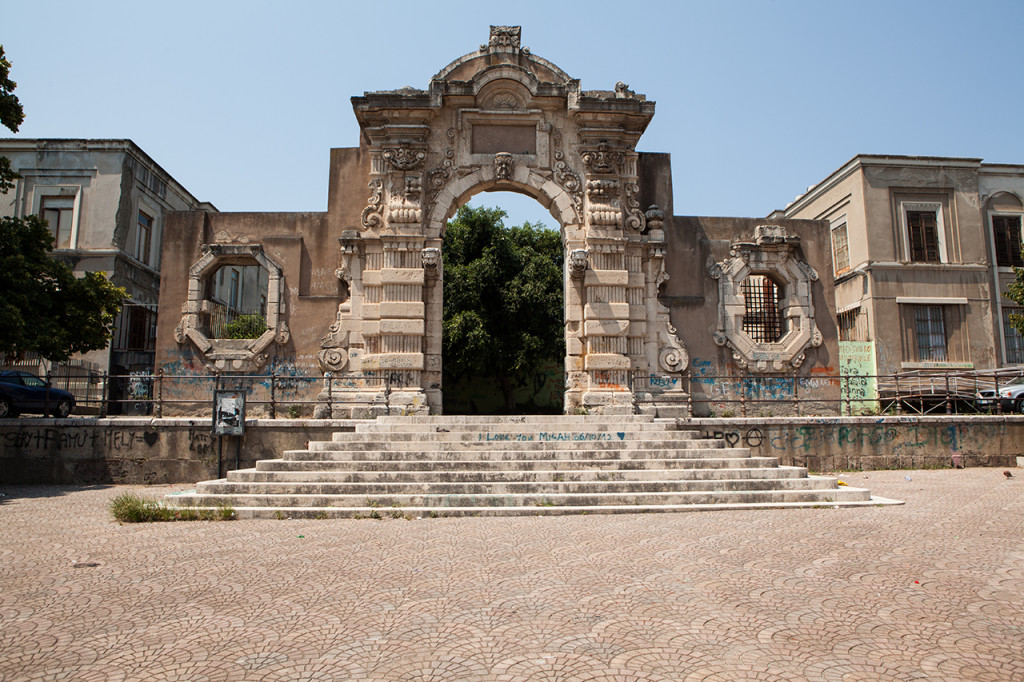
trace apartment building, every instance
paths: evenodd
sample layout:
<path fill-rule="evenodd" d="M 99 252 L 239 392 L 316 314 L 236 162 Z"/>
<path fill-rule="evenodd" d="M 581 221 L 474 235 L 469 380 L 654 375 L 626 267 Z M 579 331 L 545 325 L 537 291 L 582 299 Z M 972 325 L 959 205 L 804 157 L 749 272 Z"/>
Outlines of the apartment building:
<path fill-rule="evenodd" d="M 1013 276 L 1013 266 L 1022 267 L 1022 218 L 1024 214 L 1024 165 L 986 164 L 981 159 L 936 157 L 858 155 L 771 217 L 823 219 L 829 221 L 835 278 L 836 313 L 841 341 L 869 342 L 878 374 L 935 369 L 989 369 L 1024 363 L 1024 345 L 1020 334 L 1009 325 L 1009 315 L 1022 310 L 1002 295 Z"/>
<path fill-rule="evenodd" d="M 46 219 L 55 238 L 54 256 L 63 259 L 79 274 L 89 271 L 104 271 L 113 283 L 128 290 L 130 298 L 117 321 L 114 337 L 108 348 L 91 352 L 78 359 L 88 369 L 126 375 L 134 371 L 150 373 L 153 369 L 165 214 L 180 210 L 217 210 L 211 204 L 199 201 L 130 139 L 0 139 L 0 155 L 9 158 L 12 166 L 21 176 L 15 187 L 0 197 L 0 216 L 21 217 L 35 213 Z"/>

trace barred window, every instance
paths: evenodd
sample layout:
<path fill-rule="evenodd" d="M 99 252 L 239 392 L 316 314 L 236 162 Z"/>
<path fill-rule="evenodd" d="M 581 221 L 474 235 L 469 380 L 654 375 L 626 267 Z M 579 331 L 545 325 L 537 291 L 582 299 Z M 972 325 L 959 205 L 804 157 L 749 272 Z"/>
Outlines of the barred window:
<path fill-rule="evenodd" d="M 845 222 L 832 229 L 832 239 L 835 273 L 838 274 L 850 268 L 850 262 L 848 238 L 847 224 Z"/>
<path fill-rule="evenodd" d="M 770 276 L 762 274 L 751 274 L 745 278 L 741 286 L 741 291 L 745 300 L 745 311 L 742 324 L 742 328 L 755 343 L 772 343 L 778 341 L 783 334 L 780 304 L 781 288 Z"/>
<path fill-rule="evenodd" d="M 839 313 L 837 317 L 839 332 L 839 341 L 854 341 L 859 340 L 857 337 L 857 318 L 859 314 L 859 307 L 855 309 Z"/>
<path fill-rule="evenodd" d="M 1021 216 L 993 216 L 992 221 L 997 267 L 1024 267 L 1024 259 L 1022 253 Z"/>
<path fill-rule="evenodd" d="M 915 327 L 919 361 L 947 361 L 947 342 L 943 314 L 943 307 L 939 305 L 923 305 L 914 307 Z"/>
<path fill-rule="evenodd" d="M 1010 316 L 1014 314 L 1019 315 L 1024 314 L 1024 308 L 1005 307 L 1002 309 L 1003 315 L 1003 325 L 1006 348 L 1006 364 L 1024 364 L 1024 335 L 1010 324 Z"/>

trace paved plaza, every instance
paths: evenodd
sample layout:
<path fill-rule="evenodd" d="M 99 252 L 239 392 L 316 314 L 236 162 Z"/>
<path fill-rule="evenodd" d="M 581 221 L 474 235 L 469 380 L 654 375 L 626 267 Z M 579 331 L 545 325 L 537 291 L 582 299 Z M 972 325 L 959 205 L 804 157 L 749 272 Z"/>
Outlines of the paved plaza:
<path fill-rule="evenodd" d="M 158 496 L 183 487 L 138 488 L 0 487 L 0 659 L 0 680 L 619 680 L 1024 680 L 1024 471 L 970 469 L 849 473 L 843 480 L 907 504 L 893 507 L 557 517 L 243 521 L 117 525 L 106 514 L 109 499 L 128 488 Z"/>

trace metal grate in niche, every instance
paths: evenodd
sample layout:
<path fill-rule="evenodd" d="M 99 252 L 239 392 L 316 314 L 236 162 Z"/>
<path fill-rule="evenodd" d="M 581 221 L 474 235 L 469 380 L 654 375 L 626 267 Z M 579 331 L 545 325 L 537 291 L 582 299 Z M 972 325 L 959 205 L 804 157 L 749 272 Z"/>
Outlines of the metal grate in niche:
<path fill-rule="evenodd" d="M 745 310 L 742 327 L 755 343 L 772 343 L 778 341 L 782 335 L 781 313 L 779 304 L 780 294 L 780 287 L 771 277 L 761 274 L 751 274 L 742 282 L 741 289 L 745 302 Z"/>

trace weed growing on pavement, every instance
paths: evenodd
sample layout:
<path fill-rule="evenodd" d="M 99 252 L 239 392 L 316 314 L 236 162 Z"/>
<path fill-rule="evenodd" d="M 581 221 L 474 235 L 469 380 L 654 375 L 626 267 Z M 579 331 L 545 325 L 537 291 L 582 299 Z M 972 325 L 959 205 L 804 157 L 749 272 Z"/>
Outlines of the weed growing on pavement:
<path fill-rule="evenodd" d="M 114 519 L 122 523 L 206 520 L 231 520 L 235 518 L 235 513 L 233 508 L 227 505 L 219 505 L 214 509 L 207 508 L 197 509 L 168 507 L 159 501 L 141 496 L 135 493 L 126 492 L 115 497 L 110 503 L 109 510 Z"/>

